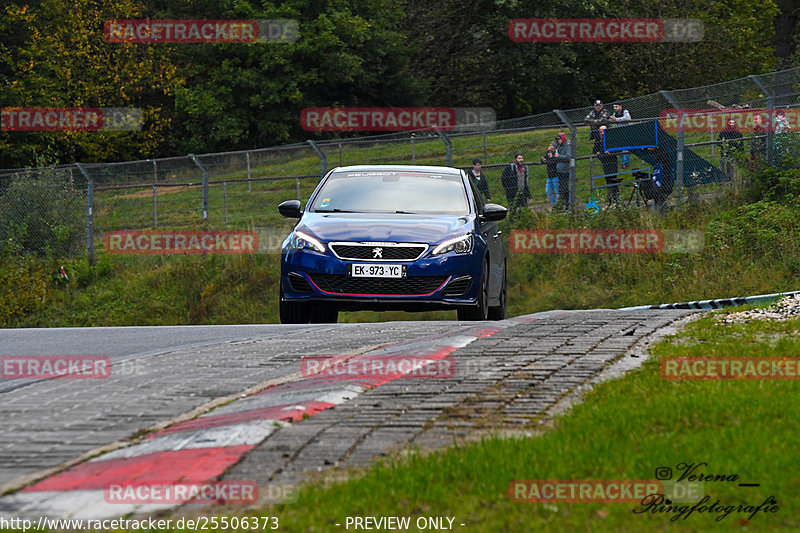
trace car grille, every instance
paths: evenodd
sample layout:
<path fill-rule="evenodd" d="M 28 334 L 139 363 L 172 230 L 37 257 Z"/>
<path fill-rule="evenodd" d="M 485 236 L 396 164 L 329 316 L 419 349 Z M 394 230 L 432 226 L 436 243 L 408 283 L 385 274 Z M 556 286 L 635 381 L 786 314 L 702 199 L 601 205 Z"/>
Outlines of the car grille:
<path fill-rule="evenodd" d="M 296 292 L 311 292 L 312 288 L 308 282 L 303 276 L 293 272 L 288 274 L 288 279 L 291 289 Z"/>
<path fill-rule="evenodd" d="M 339 258 L 345 260 L 368 260 L 372 261 L 376 260 L 391 261 L 413 261 L 419 258 L 427 249 L 427 245 L 423 244 L 413 244 L 387 245 L 355 243 L 331 243 L 330 247 Z M 376 249 L 380 249 L 380 257 L 376 257 Z"/>
<path fill-rule="evenodd" d="M 441 276 L 419 276 L 393 279 L 385 278 L 356 278 L 344 275 L 312 274 L 311 279 L 322 291 L 334 293 L 394 295 L 422 295 L 432 293 L 442 285 L 447 277 Z"/>
<path fill-rule="evenodd" d="M 447 297 L 454 297 L 461 296 L 466 293 L 469 288 L 471 284 L 471 276 L 463 276 L 465 277 L 458 278 L 452 281 L 446 286 L 444 290 L 443 295 Z"/>

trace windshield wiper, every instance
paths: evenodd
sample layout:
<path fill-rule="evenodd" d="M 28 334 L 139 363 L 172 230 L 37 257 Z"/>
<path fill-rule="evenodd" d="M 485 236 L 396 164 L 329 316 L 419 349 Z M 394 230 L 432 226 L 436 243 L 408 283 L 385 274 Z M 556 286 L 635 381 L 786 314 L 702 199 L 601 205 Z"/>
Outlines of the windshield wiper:
<path fill-rule="evenodd" d="M 314 212 L 317 213 L 358 213 L 361 211 L 344 210 L 336 208 L 332 209 L 315 209 Z"/>

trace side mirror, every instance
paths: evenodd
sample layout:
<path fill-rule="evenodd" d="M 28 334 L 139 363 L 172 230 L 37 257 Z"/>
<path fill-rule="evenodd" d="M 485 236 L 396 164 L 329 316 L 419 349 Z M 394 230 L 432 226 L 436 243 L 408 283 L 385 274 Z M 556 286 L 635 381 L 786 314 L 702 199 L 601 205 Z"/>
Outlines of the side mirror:
<path fill-rule="evenodd" d="M 278 209 L 279 213 L 283 216 L 289 218 L 300 218 L 302 213 L 301 212 L 301 204 L 299 200 L 288 200 L 279 204 Z"/>
<path fill-rule="evenodd" d="M 481 218 L 486 221 L 498 221 L 502 220 L 506 217 L 507 213 L 507 209 L 500 205 L 492 203 L 488 203 L 484 205 L 483 212 Z"/>

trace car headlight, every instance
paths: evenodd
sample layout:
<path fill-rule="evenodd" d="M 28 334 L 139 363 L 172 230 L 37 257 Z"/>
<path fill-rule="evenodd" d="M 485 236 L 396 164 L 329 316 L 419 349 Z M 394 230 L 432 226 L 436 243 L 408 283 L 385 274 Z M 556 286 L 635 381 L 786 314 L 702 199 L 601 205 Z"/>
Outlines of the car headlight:
<path fill-rule="evenodd" d="M 294 231 L 288 238 L 288 246 L 294 250 L 299 250 L 307 248 L 323 253 L 325 252 L 325 245 L 318 240 L 311 236 L 299 231 Z"/>
<path fill-rule="evenodd" d="M 432 255 L 437 255 L 453 251 L 459 254 L 471 253 L 473 246 L 473 238 L 472 234 L 469 234 L 446 240 L 435 247 L 432 252 Z"/>

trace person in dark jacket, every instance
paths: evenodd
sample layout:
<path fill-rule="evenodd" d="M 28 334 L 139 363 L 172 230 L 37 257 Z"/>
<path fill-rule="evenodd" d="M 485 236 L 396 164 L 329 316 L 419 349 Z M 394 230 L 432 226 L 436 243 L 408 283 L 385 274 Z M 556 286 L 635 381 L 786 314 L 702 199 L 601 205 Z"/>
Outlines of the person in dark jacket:
<path fill-rule="evenodd" d="M 558 199 L 558 185 L 559 181 L 557 168 L 558 164 L 557 158 L 557 143 L 552 140 L 545 154 L 541 159 L 541 162 L 546 165 L 546 172 L 547 172 L 545 193 L 552 208 L 556 207 Z"/>
<path fill-rule="evenodd" d="M 617 176 L 618 168 L 617 156 L 604 150 L 604 138 L 607 127 L 602 125 L 594 134 L 594 146 L 593 153 L 596 155 L 602 166 L 603 172 L 606 176 L 605 180 L 607 185 L 619 183 L 622 180 Z M 617 185 L 606 189 L 608 203 L 609 205 L 618 203 L 619 197 L 619 190 Z"/>
<path fill-rule="evenodd" d="M 767 133 L 766 118 L 760 114 L 756 114 L 753 118 L 753 135 L 754 137 L 751 142 L 750 157 L 751 169 L 756 170 L 761 162 L 766 156 L 767 141 L 766 137 Z"/>
<path fill-rule="evenodd" d="M 491 194 L 489 190 L 488 181 L 486 176 L 482 171 L 482 164 L 481 160 L 476 158 L 472 161 L 473 168 L 467 171 L 468 176 L 473 182 L 489 203 L 492 201 Z"/>
<path fill-rule="evenodd" d="M 628 110 L 624 108 L 621 103 L 615 103 L 613 106 L 613 112 L 609 118 L 610 122 L 617 124 L 625 124 L 630 123 L 632 119 Z M 630 153 L 621 153 L 620 159 L 622 165 L 622 169 L 626 169 L 630 162 Z"/>
<path fill-rule="evenodd" d="M 558 204 L 564 209 L 569 208 L 569 174 L 570 162 L 573 155 L 573 146 L 571 141 L 567 139 L 566 134 L 562 131 L 557 134 L 555 138 L 557 145 L 557 154 L 555 158 L 557 162 L 558 190 Z"/>
<path fill-rule="evenodd" d="M 718 140 L 722 141 L 721 151 L 720 166 L 724 174 L 730 178 L 733 178 L 734 160 L 734 154 L 743 150 L 743 134 L 737 129 L 735 120 L 732 119 L 728 121 L 726 128 L 721 131 L 718 136 Z"/>
<path fill-rule="evenodd" d="M 599 130 L 600 126 L 607 125 L 610 123 L 610 114 L 604 107 L 600 100 L 596 100 L 593 108 L 587 115 L 584 120 L 585 123 L 590 126 L 590 139 L 594 138 L 593 136 L 597 130 Z"/>
<path fill-rule="evenodd" d="M 500 179 L 510 206 L 512 210 L 516 210 L 522 207 L 527 207 L 530 196 L 528 168 L 524 163 L 524 157 L 522 153 L 517 153 L 514 160 L 504 169 Z"/>

